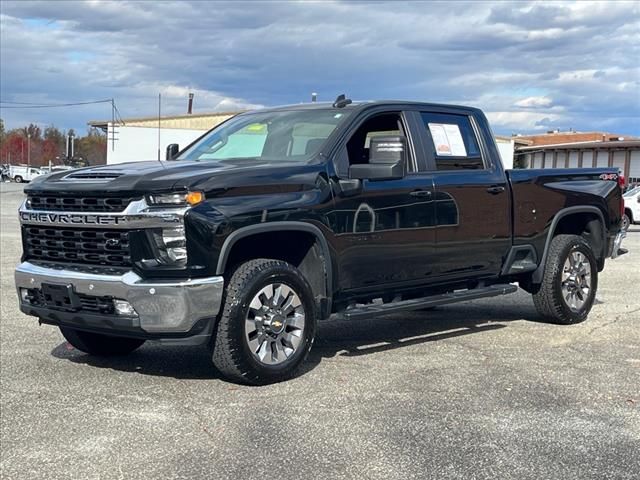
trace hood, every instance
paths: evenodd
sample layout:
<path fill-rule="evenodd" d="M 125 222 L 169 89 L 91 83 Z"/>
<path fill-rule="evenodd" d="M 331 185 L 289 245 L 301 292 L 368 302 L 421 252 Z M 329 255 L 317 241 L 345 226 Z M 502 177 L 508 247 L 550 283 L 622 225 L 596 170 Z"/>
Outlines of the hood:
<path fill-rule="evenodd" d="M 203 191 L 208 194 L 225 191 L 241 189 L 238 194 L 281 192 L 311 188 L 315 185 L 318 174 L 326 170 L 323 164 L 306 164 L 279 162 L 268 163 L 240 161 L 236 163 L 229 161 L 222 162 L 206 161 L 142 161 L 111 165 L 91 167 L 55 173 L 37 178 L 25 188 L 25 193 L 100 193 L 116 195 L 122 193 L 137 195 L 142 194 L 175 191 L 187 189 Z"/>

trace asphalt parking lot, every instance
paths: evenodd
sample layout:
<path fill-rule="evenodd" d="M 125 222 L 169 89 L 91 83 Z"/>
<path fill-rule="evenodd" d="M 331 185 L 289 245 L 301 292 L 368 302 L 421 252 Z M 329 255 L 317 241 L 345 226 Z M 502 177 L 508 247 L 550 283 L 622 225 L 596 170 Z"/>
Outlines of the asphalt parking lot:
<path fill-rule="evenodd" d="M 529 295 L 522 291 L 512 295 L 357 323 L 329 322 L 322 325 L 304 374 L 292 381 L 265 387 L 244 387 L 222 381 L 211 367 L 206 348 L 163 347 L 149 343 L 128 357 L 107 360 L 92 358 L 68 346 L 56 328 L 42 325 L 18 311 L 12 271 L 20 258 L 20 242 L 16 210 L 22 198 L 20 185 L 0 184 L 1 265 L 0 384 L 1 403 L 0 476 L 7 479 L 230 478 L 530 479 L 640 479 L 640 225 L 633 226 L 623 245 L 631 252 L 607 265 L 599 280 L 597 303 L 586 323 L 568 327 L 540 323 Z"/>

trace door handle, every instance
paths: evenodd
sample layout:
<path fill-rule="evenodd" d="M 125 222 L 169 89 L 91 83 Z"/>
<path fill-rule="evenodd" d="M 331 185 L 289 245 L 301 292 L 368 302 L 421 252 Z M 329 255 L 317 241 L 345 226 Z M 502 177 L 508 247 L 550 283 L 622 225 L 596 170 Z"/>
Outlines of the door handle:
<path fill-rule="evenodd" d="M 487 192 L 492 194 L 496 194 L 501 193 L 505 191 L 505 187 L 501 186 L 493 186 L 488 188 L 487 187 Z"/>
<path fill-rule="evenodd" d="M 430 197 L 432 194 L 433 193 L 429 190 L 415 190 L 411 192 L 410 191 L 410 195 L 416 197 Z"/>

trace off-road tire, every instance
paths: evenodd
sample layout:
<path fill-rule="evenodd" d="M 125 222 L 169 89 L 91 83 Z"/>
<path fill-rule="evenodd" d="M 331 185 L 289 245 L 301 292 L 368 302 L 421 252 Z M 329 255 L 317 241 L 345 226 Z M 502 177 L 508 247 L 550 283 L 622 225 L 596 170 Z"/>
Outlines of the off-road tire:
<path fill-rule="evenodd" d="M 272 259 L 255 259 L 242 264 L 235 270 L 229 279 L 225 289 L 223 309 L 219 317 L 213 342 L 212 360 L 218 371 L 231 381 L 254 385 L 262 385 L 283 381 L 295 376 L 306 359 L 313 343 L 316 327 L 316 309 L 311 287 L 300 271 L 286 262 Z M 292 288 L 299 297 L 304 310 L 305 324 L 301 343 L 292 355 L 281 364 L 275 365 L 266 365 L 259 362 L 252 353 L 245 337 L 245 321 L 252 298 L 263 288 L 271 283 L 280 283 Z"/>
<path fill-rule="evenodd" d="M 594 303 L 597 290 L 598 277 L 597 262 L 590 245 L 583 237 L 575 235 L 556 235 L 552 240 L 545 263 L 545 268 L 542 282 L 537 292 L 533 294 L 534 305 L 541 316 L 549 322 L 566 325 L 579 323 L 585 321 Z M 570 254 L 576 250 L 584 255 L 590 264 L 591 276 L 589 293 L 583 306 L 577 312 L 570 309 L 563 297 L 562 286 L 562 275 L 565 262 Z"/>
<path fill-rule="evenodd" d="M 65 327 L 60 327 L 60 330 L 65 339 L 75 348 L 81 351 L 94 356 L 119 356 L 131 353 L 145 343 L 145 340 L 139 339 L 106 335 L 82 331 Z"/>

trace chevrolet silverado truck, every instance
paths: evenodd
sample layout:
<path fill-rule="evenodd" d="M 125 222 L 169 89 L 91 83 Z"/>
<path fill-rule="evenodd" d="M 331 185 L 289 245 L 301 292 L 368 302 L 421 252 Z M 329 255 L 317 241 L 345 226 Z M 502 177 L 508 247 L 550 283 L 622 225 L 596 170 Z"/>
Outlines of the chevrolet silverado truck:
<path fill-rule="evenodd" d="M 26 198 L 19 210 L 24 255 L 14 274 L 21 311 L 57 328 L 72 346 L 91 355 L 129 354 L 148 340 L 184 345 L 209 344 L 213 365 L 229 380 L 260 385 L 283 380 L 295 375 L 312 347 L 318 321 L 337 318 L 355 321 L 393 313 L 512 293 L 519 287 L 530 293 L 541 317 L 562 325 L 585 321 L 593 304 L 604 261 L 625 251 L 621 248 L 624 206 L 616 168 L 504 170 L 485 115 L 476 108 L 400 101 L 353 102 L 341 95 L 335 102 L 280 107 L 242 113 L 217 126 L 185 148 L 169 144 L 166 159 L 85 168 L 41 177 L 25 187 Z"/>

